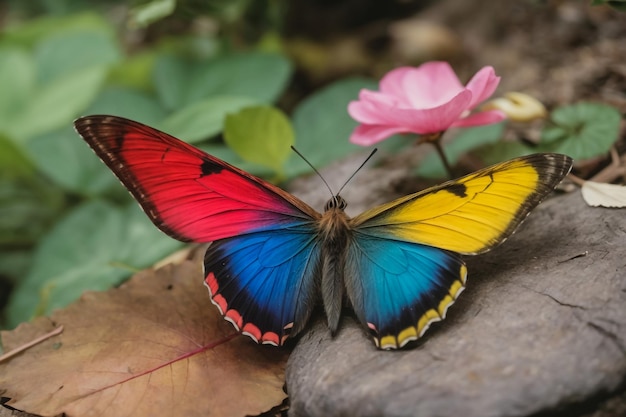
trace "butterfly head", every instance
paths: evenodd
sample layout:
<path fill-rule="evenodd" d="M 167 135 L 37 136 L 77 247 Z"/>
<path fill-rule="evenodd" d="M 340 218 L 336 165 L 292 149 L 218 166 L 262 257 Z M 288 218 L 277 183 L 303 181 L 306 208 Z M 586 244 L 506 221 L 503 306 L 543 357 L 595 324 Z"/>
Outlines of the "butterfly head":
<path fill-rule="evenodd" d="M 338 195 L 334 195 L 325 205 L 324 210 L 326 212 L 333 209 L 338 209 L 343 211 L 347 207 L 347 203 L 342 197 Z"/>

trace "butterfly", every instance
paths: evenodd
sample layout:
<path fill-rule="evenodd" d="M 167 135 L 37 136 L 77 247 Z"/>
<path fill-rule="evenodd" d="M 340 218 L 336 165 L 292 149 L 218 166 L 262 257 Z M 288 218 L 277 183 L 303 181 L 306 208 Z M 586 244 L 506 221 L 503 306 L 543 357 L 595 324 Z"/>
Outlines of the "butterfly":
<path fill-rule="evenodd" d="M 332 335 L 338 330 L 342 307 L 347 301 L 379 349 L 400 348 L 422 336 L 432 323 L 441 320 L 465 287 L 467 270 L 461 255 L 474 255 L 488 251 L 509 237 L 529 213 L 571 171 L 572 159 L 565 155 L 546 153 L 516 158 L 376 207 L 350 219 L 344 211 L 347 202 L 339 195 L 333 195 L 321 214 L 291 194 L 163 132 L 137 122 L 115 116 L 93 115 L 75 120 L 75 129 L 132 194 L 155 225 L 169 236 L 185 242 L 211 242 L 204 259 L 205 279 L 212 302 L 236 329 L 259 343 L 280 345 L 303 330 L 315 307 L 321 300 Z"/>

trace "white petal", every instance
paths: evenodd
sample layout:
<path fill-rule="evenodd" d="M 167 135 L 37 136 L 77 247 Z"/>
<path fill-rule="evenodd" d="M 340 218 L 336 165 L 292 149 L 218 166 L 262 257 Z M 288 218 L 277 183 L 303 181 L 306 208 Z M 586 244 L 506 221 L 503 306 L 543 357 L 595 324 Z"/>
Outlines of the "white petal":
<path fill-rule="evenodd" d="M 621 208 L 626 207 L 626 186 L 588 181 L 586 181 L 581 188 L 583 198 L 588 205 L 596 207 L 600 206 L 604 207 Z"/>

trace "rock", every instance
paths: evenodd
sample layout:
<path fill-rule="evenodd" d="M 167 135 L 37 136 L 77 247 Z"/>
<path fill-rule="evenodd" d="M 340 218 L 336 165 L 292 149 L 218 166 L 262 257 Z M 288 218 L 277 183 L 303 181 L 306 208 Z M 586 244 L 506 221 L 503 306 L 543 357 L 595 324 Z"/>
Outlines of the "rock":
<path fill-rule="evenodd" d="M 298 342 L 288 364 L 286 385 L 291 401 L 290 416 L 463 416 L 467 417 L 522 416 L 573 408 L 589 399 L 615 392 L 626 379 L 626 224 L 623 211 L 587 207 L 578 192 L 550 199 L 538 207 L 514 236 L 488 254 L 467 258 L 469 273 L 467 289 L 450 309 L 446 320 L 432 327 L 415 348 L 399 351 L 379 351 L 354 319 L 345 315 L 336 338 L 331 337 L 322 318 L 318 318 Z"/>

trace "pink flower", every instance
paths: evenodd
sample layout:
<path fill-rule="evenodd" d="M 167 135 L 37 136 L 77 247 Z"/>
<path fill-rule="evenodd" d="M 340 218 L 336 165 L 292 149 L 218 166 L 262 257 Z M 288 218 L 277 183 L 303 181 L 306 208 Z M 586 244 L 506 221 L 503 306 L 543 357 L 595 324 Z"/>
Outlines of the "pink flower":
<path fill-rule="evenodd" d="M 488 65 L 477 72 L 467 85 L 463 86 L 449 64 L 445 62 L 430 62 L 417 67 L 401 67 L 387 73 L 380 82 L 380 91 L 360 90 L 359 101 L 352 101 L 348 107 L 349 114 L 361 124 L 353 131 L 350 141 L 356 144 L 367 146 L 378 142 L 396 133 L 415 133 L 421 135 L 440 133 L 451 127 L 465 127 L 497 123 L 505 118 L 505 114 L 497 109 L 470 114 L 470 111 L 493 94 L 500 81 L 493 68 Z"/>

